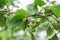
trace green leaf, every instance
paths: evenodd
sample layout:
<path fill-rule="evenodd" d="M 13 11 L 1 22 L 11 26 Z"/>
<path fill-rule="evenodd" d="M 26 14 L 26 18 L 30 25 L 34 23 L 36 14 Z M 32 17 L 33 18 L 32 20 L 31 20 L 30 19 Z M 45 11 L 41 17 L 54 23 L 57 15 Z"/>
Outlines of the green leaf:
<path fill-rule="evenodd" d="M 53 11 L 51 9 L 47 8 L 45 8 L 45 14 L 51 13 Z"/>
<path fill-rule="evenodd" d="M 48 16 L 48 18 L 53 24 L 57 24 L 57 23 L 56 19 L 51 16 Z"/>
<path fill-rule="evenodd" d="M 36 5 L 33 3 L 31 5 L 30 3 L 27 7 L 28 12 L 32 14 L 37 13 L 38 13 L 38 9 Z"/>
<path fill-rule="evenodd" d="M 16 15 L 20 17 L 20 19 L 26 18 L 28 13 L 26 10 L 22 9 L 18 9 L 16 12 Z"/>
<path fill-rule="evenodd" d="M 14 0 L 0 0 L 0 8 L 4 8 L 2 7 L 7 6 L 14 5 L 13 2 L 14 4 Z"/>
<path fill-rule="evenodd" d="M 54 30 L 52 27 L 54 26 L 49 26 L 47 30 L 47 35 L 50 36 L 51 36 Z"/>
<path fill-rule="evenodd" d="M 13 15 L 13 17 L 10 16 L 8 17 L 12 17 L 8 19 L 6 23 L 7 23 L 8 28 L 12 30 L 14 32 L 16 32 L 23 29 L 24 31 L 25 29 L 27 24 L 28 23 L 22 20 L 24 19 L 19 18 L 21 17 L 17 15 Z"/>
<path fill-rule="evenodd" d="M 56 6 L 60 11 L 60 4 Z"/>
<path fill-rule="evenodd" d="M 40 0 L 36 0 L 34 1 L 35 5 L 42 6 L 45 4 L 44 1 Z"/>
<path fill-rule="evenodd" d="M 0 25 L 1 27 L 5 26 L 6 22 L 6 18 L 2 15 L 0 13 Z"/>
<path fill-rule="evenodd" d="M 47 21 L 45 17 L 42 17 L 41 19 L 41 23 L 43 23 Z"/>
<path fill-rule="evenodd" d="M 48 40 L 58 40 L 56 33 L 51 39 Z"/>
<path fill-rule="evenodd" d="M 51 8 L 52 12 L 58 17 L 60 17 L 60 10 L 54 6 L 52 7 Z"/>
<path fill-rule="evenodd" d="M 12 24 L 13 26 L 20 25 L 21 21 L 22 23 L 22 18 L 21 20 L 20 16 L 16 15 L 14 16 L 8 20 L 8 25 L 9 23 L 11 27 Z"/>
<path fill-rule="evenodd" d="M 7 23 L 8 28 L 9 28 L 14 32 L 21 30 L 21 29 L 25 29 L 27 24 L 27 22 L 22 21 L 26 19 L 24 18 L 26 18 L 28 13 L 26 13 L 28 12 L 23 9 L 19 9 L 17 10 L 15 15 L 12 15 L 7 18 L 9 18 L 6 23 Z"/>
<path fill-rule="evenodd" d="M 23 22 L 19 25 L 21 26 L 15 26 L 11 28 L 12 32 L 19 32 L 21 30 L 25 30 L 26 27 L 24 22 Z"/>
<path fill-rule="evenodd" d="M 56 30 L 60 32 L 60 24 L 55 24 L 53 25 L 55 29 Z"/>
<path fill-rule="evenodd" d="M 0 0 L 0 8 L 3 8 L 5 6 L 6 2 L 6 0 Z"/>

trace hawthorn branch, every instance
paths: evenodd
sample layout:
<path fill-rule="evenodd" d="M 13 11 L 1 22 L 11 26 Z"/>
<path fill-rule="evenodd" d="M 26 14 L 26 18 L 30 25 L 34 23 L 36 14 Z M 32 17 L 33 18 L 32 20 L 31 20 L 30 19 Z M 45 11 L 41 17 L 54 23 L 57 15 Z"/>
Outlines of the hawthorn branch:
<path fill-rule="evenodd" d="M 53 14 L 52 13 L 49 13 L 44 15 L 39 13 L 39 14 L 31 14 L 30 16 L 39 16 L 39 17 L 52 16 Z M 28 17 L 29 17 L 29 16 Z"/>

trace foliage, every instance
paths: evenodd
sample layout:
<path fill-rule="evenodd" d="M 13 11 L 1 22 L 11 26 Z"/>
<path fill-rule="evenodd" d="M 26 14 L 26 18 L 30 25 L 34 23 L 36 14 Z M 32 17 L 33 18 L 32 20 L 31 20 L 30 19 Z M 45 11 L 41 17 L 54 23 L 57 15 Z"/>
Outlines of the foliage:
<path fill-rule="evenodd" d="M 59 5 L 55 5 L 55 1 L 49 2 L 49 0 L 45 0 L 53 5 L 49 6 L 42 7 L 46 4 L 45 3 L 43 0 L 34 0 L 34 2 L 28 5 L 27 6 L 27 10 L 22 9 L 18 9 L 14 12 L 12 12 L 9 8 L 11 5 L 14 6 L 14 1 L 16 0 L 0 0 L 0 28 L 1 26 L 0 35 L 0 40 L 37 40 L 37 39 L 36 35 L 39 33 L 38 32 L 42 31 L 46 31 L 47 35 L 47 39 L 50 40 L 58 40 L 57 34 L 60 32 L 60 18 L 59 20 L 60 16 L 60 3 Z M 24 33 L 22 34 L 24 35 L 19 35 L 18 32 L 21 31 L 22 29 Z M 38 7 L 36 6 L 38 6 L 42 8 L 41 11 L 40 10 L 38 13 Z M 57 33 L 54 31 L 58 31 L 58 33 Z M 33 35 L 35 34 L 33 33 L 37 33 L 37 34 Z M 43 11 L 44 9 L 44 12 L 41 12 Z M 5 7 L 7 8 L 4 8 Z M 16 36 L 16 34 L 17 34 L 17 35 Z"/>

